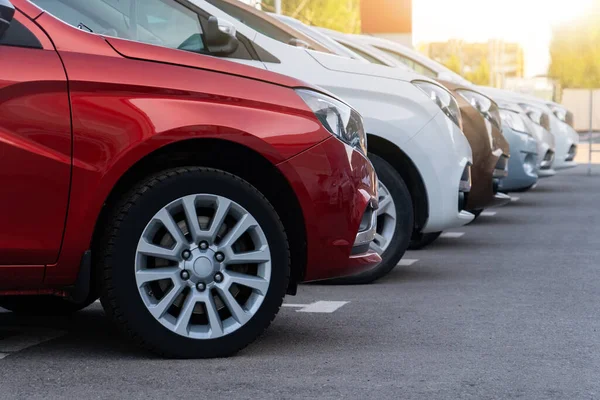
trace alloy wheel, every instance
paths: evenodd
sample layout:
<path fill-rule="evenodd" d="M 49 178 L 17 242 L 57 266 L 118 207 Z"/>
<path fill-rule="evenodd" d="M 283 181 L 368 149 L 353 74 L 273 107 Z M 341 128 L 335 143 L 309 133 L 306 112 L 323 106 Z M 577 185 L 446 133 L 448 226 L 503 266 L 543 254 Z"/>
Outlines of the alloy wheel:
<path fill-rule="evenodd" d="M 384 184 L 379 179 L 378 184 L 379 208 L 377 211 L 378 215 L 377 226 L 377 232 L 374 240 L 369 247 L 380 254 L 380 255 L 385 252 L 394 236 L 396 229 L 396 218 L 397 220 L 396 207 L 393 198 Z"/>
<path fill-rule="evenodd" d="M 196 194 L 180 198 L 160 209 L 146 226 L 137 245 L 135 260 L 135 277 L 139 293 L 146 308 L 155 319 L 168 329 L 182 336 L 194 339 L 213 339 L 230 334 L 248 322 L 259 309 L 269 289 L 271 274 L 271 254 L 264 231 L 254 217 L 238 203 L 224 197 L 210 194 Z"/>

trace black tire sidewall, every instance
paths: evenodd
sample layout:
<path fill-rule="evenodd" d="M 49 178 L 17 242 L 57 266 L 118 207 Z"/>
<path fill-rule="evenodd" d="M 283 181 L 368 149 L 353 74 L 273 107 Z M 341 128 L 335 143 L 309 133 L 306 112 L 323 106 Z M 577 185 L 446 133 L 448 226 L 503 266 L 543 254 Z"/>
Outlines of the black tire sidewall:
<path fill-rule="evenodd" d="M 386 161 L 382 158 L 374 154 L 369 153 L 369 157 L 377 173 L 378 179 L 385 185 L 393 199 L 396 210 L 396 225 L 393 238 L 388 246 L 381 256 L 383 261 L 374 268 L 359 274 L 352 276 L 332 281 L 336 283 L 353 284 L 364 284 L 371 283 L 381 278 L 389 273 L 399 262 L 407 250 L 410 240 L 414 224 L 414 214 L 412 200 L 410 193 L 404 181 L 398 172 Z"/>
<path fill-rule="evenodd" d="M 290 264 L 287 239 L 281 223 L 275 211 L 265 198 L 255 189 L 241 179 L 220 171 L 203 169 L 193 169 L 186 172 L 174 174 L 154 185 L 143 193 L 124 214 L 114 242 L 111 270 L 113 298 L 134 335 L 140 335 L 148 348 L 154 348 L 157 352 L 176 357 L 217 357 L 232 354 L 245 346 L 259 336 L 278 311 L 287 287 Z M 171 331 L 154 318 L 147 309 L 138 291 L 135 276 L 134 260 L 138 241 L 147 224 L 160 209 L 178 198 L 190 195 L 204 193 L 222 196 L 234 201 L 246 209 L 257 221 L 265 233 L 271 253 L 272 268 L 270 285 L 266 295 L 259 309 L 249 321 L 237 330 L 223 337 L 214 339 L 192 339 L 181 336 Z"/>

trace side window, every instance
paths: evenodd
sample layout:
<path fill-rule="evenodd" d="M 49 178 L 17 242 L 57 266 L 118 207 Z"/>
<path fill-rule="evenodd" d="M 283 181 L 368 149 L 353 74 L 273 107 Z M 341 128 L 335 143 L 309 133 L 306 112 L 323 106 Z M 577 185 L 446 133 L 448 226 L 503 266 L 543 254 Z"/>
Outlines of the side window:
<path fill-rule="evenodd" d="M 105 35 L 177 49 L 203 53 L 205 49 L 202 34 L 202 29 L 198 14 L 174 0 L 87 0 L 83 1 L 75 0 L 30 0 L 35 4 L 67 23 L 78 28 Z"/>
<path fill-rule="evenodd" d="M 227 2 L 220 0 L 205 0 L 209 3 L 218 8 L 227 14 L 260 33 L 275 40 L 288 44 L 294 39 L 297 39 L 285 31 L 270 23 L 266 20 L 241 8 Z"/>
<path fill-rule="evenodd" d="M 30 48 L 37 49 L 42 49 L 43 47 L 40 42 L 34 34 L 16 19 L 13 19 L 11 23 L 9 28 L 0 40 L 0 45 Z"/>
<path fill-rule="evenodd" d="M 368 61 L 373 64 L 383 65 L 387 65 L 385 63 L 371 55 L 359 49 L 345 43 L 339 42 L 341 44 L 345 47 L 349 49 L 351 51 L 357 54 Z"/>
<path fill-rule="evenodd" d="M 377 46 L 374 46 L 378 49 L 390 56 L 406 65 L 413 70 L 418 73 L 425 76 L 433 78 L 437 78 L 437 73 L 421 64 L 416 62 L 413 60 L 400 54 L 395 52 L 388 49 Z"/>

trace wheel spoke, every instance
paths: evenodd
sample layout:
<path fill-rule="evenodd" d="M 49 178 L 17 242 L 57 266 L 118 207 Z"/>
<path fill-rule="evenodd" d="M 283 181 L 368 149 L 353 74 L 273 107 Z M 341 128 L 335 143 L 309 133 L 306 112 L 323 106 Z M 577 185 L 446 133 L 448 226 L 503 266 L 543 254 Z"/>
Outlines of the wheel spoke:
<path fill-rule="evenodd" d="M 388 214 L 388 208 L 393 204 L 393 200 L 391 196 L 389 195 L 385 195 L 379 202 L 379 207 L 376 214 L 380 215 L 384 214 Z"/>
<path fill-rule="evenodd" d="M 174 287 L 155 305 L 151 306 L 148 308 L 151 314 L 157 319 L 161 319 L 185 287 L 177 281 L 173 281 Z"/>
<path fill-rule="evenodd" d="M 185 243 L 187 243 L 187 241 L 183 234 L 171 215 L 167 210 L 163 208 L 162 210 L 158 212 L 154 218 L 160 221 L 163 225 L 168 231 L 173 238 L 176 243 L 177 243 L 176 248 L 183 245 Z"/>
<path fill-rule="evenodd" d="M 216 211 L 212 219 L 210 228 L 208 234 L 210 237 L 211 241 L 215 242 L 214 241 L 223 224 L 226 217 L 228 215 L 231 204 L 230 200 L 223 198 L 219 198 Z"/>
<path fill-rule="evenodd" d="M 190 321 L 194 308 L 197 303 L 197 299 L 194 295 L 190 293 L 186 298 L 179 315 L 175 326 L 174 331 L 182 335 L 189 335 L 189 329 L 188 329 Z"/>
<path fill-rule="evenodd" d="M 176 267 L 168 267 L 164 268 L 160 268 L 148 269 L 141 270 L 136 272 L 136 280 L 141 287 L 145 283 L 168 279 L 174 280 L 180 269 Z"/>
<path fill-rule="evenodd" d="M 222 323 L 215 304 L 214 299 L 211 293 L 209 292 L 204 302 L 207 314 L 209 324 L 211 331 L 211 337 L 218 337 L 223 335 L 223 330 Z"/>
<path fill-rule="evenodd" d="M 269 281 L 260 277 L 230 271 L 225 272 L 230 278 L 230 282 L 253 289 L 257 291 L 262 295 L 266 295 L 269 285 Z"/>
<path fill-rule="evenodd" d="M 218 288 L 220 294 L 222 299 L 229 310 L 232 316 L 238 323 L 242 325 L 248 321 L 250 317 L 246 311 L 241 307 L 237 301 L 230 292 L 229 290 L 225 290 Z"/>
<path fill-rule="evenodd" d="M 380 234 L 376 234 L 375 237 L 374 241 L 371 242 L 370 247 L 372 249 L 378 253 L 378 254 L 382 254 L 385 248 L 386 248 L 387 240 L 385 237 Z"/>
<path fill-rule="evenodd" d="M 182 199 L 182 203 L 186 218 L 187 225 L 194 242 L 197 242 L 201 239 L 202 233 L 198 220 L 195 202 L 195 196 L 187 196 Z"/>
<path fill-rule="evenodd" d="M 219 247 L 226 248 L 232 245 L 249 229 L 258 225 L 256 221 L 250 214 L 245 214 L 237 223 L 227 234 L 223 239 L 219 245 Z"/>
<path fill-rule="evenodd" d="M 169 249 L 152 244 L 147 242 L 143 237 L 138 245 L 138 252 L 146 256 L 158 258 L 175 261 L 180 261 L 180 257 L 176 250 L 177 249 Z"/>
<path fill-rule="evenodd" d="M 271 257 L 269 248 L 267 245 L 263 245 L 259 250 L 241 253 L 235 253 L 231 251 L 227 252 L 226 264 L 230 265 L 239 264 L 254 264 L 263 263 L 269 261 Z"/>

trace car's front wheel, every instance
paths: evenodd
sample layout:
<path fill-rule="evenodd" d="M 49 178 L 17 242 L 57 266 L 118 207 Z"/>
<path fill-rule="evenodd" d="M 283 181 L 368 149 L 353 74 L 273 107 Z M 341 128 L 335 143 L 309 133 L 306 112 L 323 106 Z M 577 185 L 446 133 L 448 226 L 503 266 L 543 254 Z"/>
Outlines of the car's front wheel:
<path fill-rule="evenodd" d="M 186 358 L 222 357 L 232 355 L 252 342 L 267 328 L 279 310 L 287 288 L 290 272 L 290 256 L 286 233 L 277 213 L 266 198 L 255 188 L 241 178 L 222 171 L 207 168 L 189 167 L 164 172 L 141 184 L 131 191 L 116 208 L 101 245 L 103 250 L 98 262 L 104 276 L 104 286 L 101 301 L 107 312 L 130 338 L 144 347 L 167 357 Z"/>

